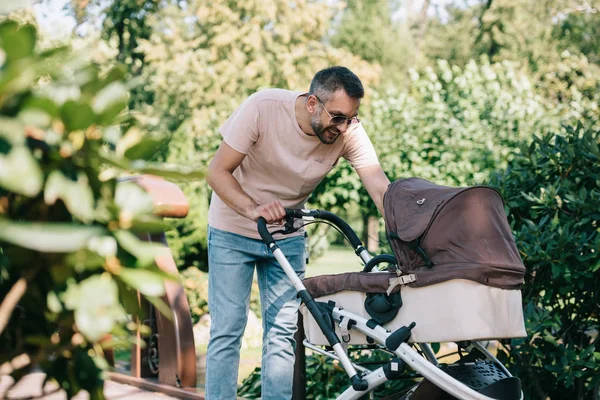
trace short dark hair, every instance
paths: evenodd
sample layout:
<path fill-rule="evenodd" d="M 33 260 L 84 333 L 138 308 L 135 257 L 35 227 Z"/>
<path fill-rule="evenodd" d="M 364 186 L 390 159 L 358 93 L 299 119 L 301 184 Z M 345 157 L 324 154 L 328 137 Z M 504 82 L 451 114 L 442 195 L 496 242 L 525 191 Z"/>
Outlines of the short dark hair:
<path fill-rule="evenodd" d="M 347 68 L 342 66 L 332 66 L 316 73 L 311 82 L 309 91 L 309 95 L 315 95 L 324 102 L 328 101 L 335 92 L 342 88 L 350 98 L 360 99 L 364 97 L 364 89 L 359 77 Z"/>

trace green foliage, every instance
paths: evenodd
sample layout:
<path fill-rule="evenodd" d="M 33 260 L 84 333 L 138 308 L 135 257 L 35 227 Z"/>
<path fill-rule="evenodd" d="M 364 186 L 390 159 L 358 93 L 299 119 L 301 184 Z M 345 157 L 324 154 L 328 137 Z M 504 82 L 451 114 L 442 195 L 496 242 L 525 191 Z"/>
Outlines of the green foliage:
<path fill-rule="evenodd" d="M 449 2 L 446 6 L 446 18 L 435 16 L 431 18 L 423 44 L 423 54 L 431 63 L 443 58 L 453 64 L 464 66 L 470 59 L 479 59 L 483 54 L 495 62 L 508 60 L 521 62 L 534 72 L 558 61 L 560 53 L 565 50 L 575 54 L 583 54 L 595 64 L 598 59 L 597 33 L 598 6 L 593 3 L 565 0 L 531 1 L 505 0 L 481 1 L 472 2 L 468 8 L 458 2 Z"/>
<path fill-rule="evenodd" d="M 559 49 L 584 54 L 593 64 L 600 65 L 600 14 L 596 9 L 596 12 L 570 12 L 555 26 L 552 33 L 554 38 L 559 41 Z"/>
<path fill-rule="evenodd" d="M 190 204 L 190 208 L 186 219 L 169 220 L 174 228 L 168 232 L 168 241 L 178 268 L 194 267 L 199 269 L 204 272 L 208 272 L 208 255 L 206 251 L 207 246 L 208 206 L 208 195 L 207 185 L 203 182 L 194 182 L 182 185 L 185 196 L 189 200 L 194 200 Z"/>
<path fill-rule="evenodd" d="M 564 51 L 555 62 L 541 66 L 536 75 L 536 85 L 539 91 L 553 106 L 553 112 L 559 114 L 564 121 L 581 121 L 587 126 L 594 127 L 600 127 L 600 67 L 591 63 L 585 56 Z"/>
<path fill-rule="evenodd" d="M 306 399 L 323 400 L 336 398 L 351 385 L 350 380 L 339 362 L 320 354 L 310 353 L 306 358 Z M 379 367 L 390 360 L 390 354 L 379 350 L 363 350 L 358 348 L 350 351 L 349 356 L 352 362 L 359 365 L 367 362 L 369 369 L 374 369 Z M 241 384 L 238 388 L 238 396 L 255 399 L 261 397 L 261 369 L 257 367 Z M 407 379 L 388 382 L 374 391 L 375 398 L 386 398 L 391 395 L 396 394 L 415 385 L 415 381 L 407 377 Z"/>
<path fill-rule="evenodd" d="M 402 177 L 417 176 L 442 184 L 461 186 L 485 181 L 493 171 L 506 166 L 521 142 L 528 139 L 532 132 L 558 126 L 560 118 L 536 92 L 528 78 L 508 62 L 491 64 L 483 59 L 479 64 L 472 61 L 462 68 L 440 60 L 435 68 L 428 68 L 421 72 L 411 71 L 411 84 L 407 91 L 394 89 L 374 94 L 371 104 L 365 108 L 363 123 L 375 147 L 383 169 L 391 180 Z M 339 167 L 318 187 L 311 201 L 326 209 L 342 205 L 347 207 L 357 201 L 363 213 L 377 216 L 375 208 L 355 173 L 347 163 L 340 163 Z"/>
<path fill-rule="evenodd" d="M 397 1 L 381 0 L 371 0 L 369 1 L 349 1 L 339 21 L 332 23 L 333 34 L 330 40 L 333 46 L 346 49 L 352 53 L 371 63 L 382 67 L 384 83 L 401 82 L 406 72 L 412 65 L 414 49 L 414 45 L 409 28 L 404 24 L 397 24 L 392 18 L 393 10 L 398 6 Z"/>
<path fill-rule="evenodd" d="M 127 314 L 139 314 L 137 295 L 138 291 L 161 310 L 165 308 L 159 297 L 164 294 L 164 279 L 172 277 L 160 271 L 154 261 L 156 256 L 168 250 L 163 246 L 142 242 L 134 233 L 162 231 L 166 224 L 152 214 L 152 200 L 141 188 L 130 182 L 117 183 L 117 177 L 124 173 L 143 172 L 178 178 L 202 178 L 202 173 L 192 169 L 152 163 L 140 158 L 144 153 L 134 149 L 146 146 L 146 139 L 125 112 L 129 96 L 123 71 L 117 67 L 102 74 L 84 58 L 67 47 L 39 51 L 36 28 L 7 20 L 0 23 L 0 299 L 0 365 L 17 380 L 33 367 L 41 367 L 50 379 L 55 378 L 70 398 L 82 390 L 88 391 L 92 399 L 102 399 L 102 373 L 107 367 L 100 344 L 109 332 L 126 338 L 137 326 L 128 323 Z"/>
<path fill-rule="evenodd" d="M 505 358 L 515 374 L 521 378 L 526 391 L 525 397 L 535 399 L 557 398 L 592 399 L 600 387 L 600 319 L 598 313 L 600 298 L 597 283 L 600 279 L 600 131 L 585 130 L 581 125 L 576 128 L 567 128 L 565 134 L 535 137 L 529 148 L 516 158 L 506 172 L 495 177 L 493 185 L 498 187 L 504 196 L 509 219 L 527 271 L 523 291 L 528 339 L 513 339 Z"/>
<path fill-rule="evenodd" d="M 208 314 L 208 276 L 197 268 L 195 267 L 189 267 L 181 272 L 181 274 L 183 285 L 190 308 L 193 323 L 196 324 L 204 314 Z"/>

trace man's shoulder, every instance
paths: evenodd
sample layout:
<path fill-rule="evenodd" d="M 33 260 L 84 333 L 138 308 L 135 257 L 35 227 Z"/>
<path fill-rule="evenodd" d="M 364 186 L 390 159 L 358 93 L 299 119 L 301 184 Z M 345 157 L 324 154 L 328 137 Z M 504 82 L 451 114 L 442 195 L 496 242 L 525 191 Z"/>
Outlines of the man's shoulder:
<path fill-rule="evenodd" d="M 300 93 L 300 92 L 277 88 L 269 88 L 265 89 L 262 89 L 254 93 L 251 97 L 254 101 L 262 103 L 263 102 L 286 102 L 294 100 Z"/>

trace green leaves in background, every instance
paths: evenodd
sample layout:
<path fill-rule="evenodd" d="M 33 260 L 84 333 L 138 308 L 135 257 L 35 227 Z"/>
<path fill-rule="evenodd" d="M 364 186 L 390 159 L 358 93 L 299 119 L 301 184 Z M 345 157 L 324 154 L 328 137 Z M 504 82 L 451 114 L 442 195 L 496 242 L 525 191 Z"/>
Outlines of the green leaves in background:
<path fill-rule="evenodd" d="M 151 159 L 159 143 L 157 135 L 148 135 L 135 127 L 136 121 L 127 111 L 129 89 L 123 68 L 101 68 L 65 46 L 40 51 L 37 45 L 37 33 L 35 27 L 6 20 L 0 23 L 0 298 L 4 298 L 17 281 L 27 280 L 27 289 L 20 300 L 18 311 L 7 310 L 16 315 L 0 333 L 0 364 L 24 353 L 34 360 L 72 396 L 84 389 L 94 398 L 102 398 L 102 371 L 107 368 L 106 362 L 100 362 L 97 343 L 112 332 L 132 333 L 127 327 L 127 313 L 139 314 L 138 292 L 170 319 L 172 312 L 161 298 L 165 292 L 165 280 L 177 279 L 157 268 L 157 257 L 170 256 L 168 247 L 143 241 L 133 231 L 146 237 L 149 233 L 164 232 L 170 225 L 156 216 L 152 198 L 137 184 L 121 177 L 132 174 L 149 172 L 179 179 L 202 178 L 204 173 L 187 165 L 180 167 L 137 159 Z M 22 371 L 18 369 L 12 374 L 18 380 Z"/>
<path fill-rule="evenodd" d="M 75 321 L 78 330 L 91 342 L 95 342 L 102 338 L 107 332 L 110 332 L 114 324 L 118 321 L 123 321 L 126 316 L 123 309 L 119 303 L 117 285 L 110 275 L 105 273 L 101 275 L 95 275 L 80 282 L 70 281 L 66 290 L 61 296 L 66 308 L 70 310 L 74 311 Z"/>
<path fill-rule="evenodd" d="M 37 39 L 37 33 L 35 27 L 30 25 L 20 26 L 17 22 L 11 21 L 7 21 L 0 24 L 0 48 L 2 48 L 5 55 L 6 63 L 14 63 L 24 58 L 32 56 Z"/>
<path fill-rule="evenodd" d="M 94 219 L 94 196 L 85 175 L 81 174 L 77 181 L 70 180 L 57 170 L 51 172 L 46 182 L 46 186 L 44 190 L 44 199 L 46 203 L 50 205 L 54 204 L 57 199 L 61 199 L 73 216 L 84 222 L 89 223 Z"/>
<path fill-rule="evenodd" d="M 85 247 L 91 238 L 102 235 L 105 231 L 101 226 L 85 226 L 68 223 L 36 222 L 17 222 L 4 219 L 0 219 L 0 242 L 5 242 L 36 251 L 50 253 L 70 253 L 81 249 Z"/>
<path fill-rule="evenodd" d="M 120 271 L 119 276 L 124 282 L 141 293 L 147 296 L 156 297 L 162 296 L 165 292 L 164 279 L 163 277 L 149 270 L 124 268 Z"/>
<path fill-rule="evenodd" d="M 517 376 L 529 376 L 541 384 L 525 387 L 527 398 L 569 398 L 580 389 L 590 397 L 599 384 L 600 364 L 592 354 L 599 351 L 598 330 L 600 319 L 597 310 L 599 299 L 597 283 L 600 279 L 600 226 L 600 157 L 594 152 L 600 141 L 600 131 L 579 126 L 566 126 L 564 134 L 546 134 L 536 138 L 523 154 L 516 157 L 507 171 L 494 177 L 493 184 L 499 187 L 506 201 L 509 219 L 527 271 L 524 289 L 525 316 L 529 340 L 511 340 L 510 354 L 503 354 Z"/>
<path fill-rule="evenodd" d="M 28 148 L 21 146 L 13 147 L 7 155 L 0 154 L 0 185 L 11 191 L 30 197 L 36 196 L 42 188 L 43 182 L 42 170 Z"/>

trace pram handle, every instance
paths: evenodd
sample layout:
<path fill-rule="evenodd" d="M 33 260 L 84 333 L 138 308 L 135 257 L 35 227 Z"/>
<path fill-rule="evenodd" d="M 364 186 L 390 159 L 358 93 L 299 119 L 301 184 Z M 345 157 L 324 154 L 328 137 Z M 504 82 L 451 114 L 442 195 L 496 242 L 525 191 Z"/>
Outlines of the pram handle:
<path fill-rule="evenodd" d="M 353 247 L 356 248 L 363 245 L 361 241 L 354 230 L 350 227 L 348 223 L 334 213 L 328 211 L 316 209 L 312 210 L 306 209 L 285 209 L 287 217 L 295 218 L 312 217 L 328 221 L 337 226 L 348 239 Z"/>
<path fill-rule="evenodd" d="M 298 219 L 308 217 L 317 218 L 331 222 L 341 230 L 343 234 L 347 237 L 354 249 L 362 248 L 363 245 L 354 230 L 341 218 L 335 214 L 324 210 L 314 209 L 291 209 L 285 208 L 286 219 Z M 268 230 L 266 220 L 261 217 L 257 221 L 257 225 L 258 231 L 263 241 L 268 245 L 274 242 L 274 240 L 271 234 Z"/>

